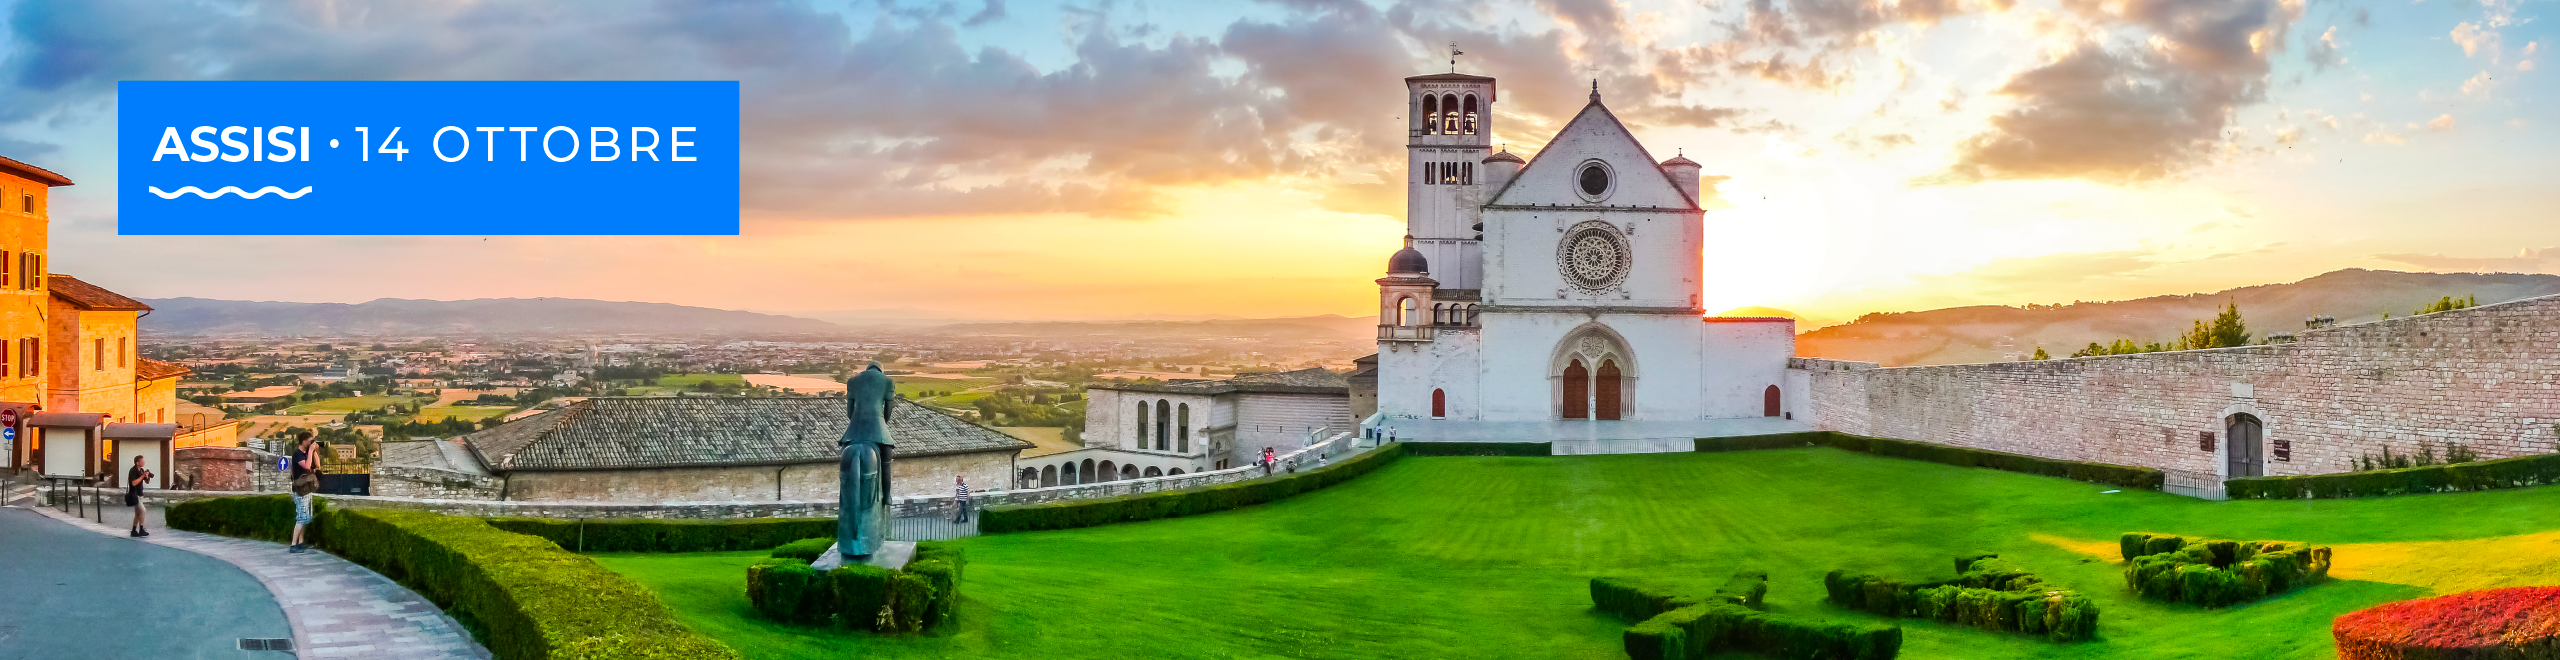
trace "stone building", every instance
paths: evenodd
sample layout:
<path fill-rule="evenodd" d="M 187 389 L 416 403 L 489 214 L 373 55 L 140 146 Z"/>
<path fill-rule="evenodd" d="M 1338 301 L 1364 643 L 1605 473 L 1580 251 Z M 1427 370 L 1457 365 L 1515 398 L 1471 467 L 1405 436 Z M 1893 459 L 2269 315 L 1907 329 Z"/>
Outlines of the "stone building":
<path fill-rule="evenodd" d="M 535 501 L 620 502 L 785 501 L 828 500 L 837 496 L 839 451 L 836 442 L 848 423 L 843 398 L 653 397 L 596 397 L 453 439 L 457 446 L 387 447 L 373 478 L 377 494 Z M 955 476 L 966 477 L 981 489 L 1008 481 L 1017 455 L 1032 444 L 926 407 L 899 399 L 891 416 L 893 493 L 901 498 L 949 495 Z"/>
<path fill-rule="evenodd" d="M 1225 380 L 1181 379 L 1163 383 L 1108 382 L 1088 385 L 1083 449 L 1040 457 L 1038 466 L 1026 465 L 1016 482 L 1033 487 L 1077 484 L 1221 469 L 1251 463 L 1266 446 L 1285 452 L 1304 446 L 1319 431 L 1341 432 L 1354 429 L 1349 378 L 1319 367 L 1287 372 L 1243 374 Z"/>

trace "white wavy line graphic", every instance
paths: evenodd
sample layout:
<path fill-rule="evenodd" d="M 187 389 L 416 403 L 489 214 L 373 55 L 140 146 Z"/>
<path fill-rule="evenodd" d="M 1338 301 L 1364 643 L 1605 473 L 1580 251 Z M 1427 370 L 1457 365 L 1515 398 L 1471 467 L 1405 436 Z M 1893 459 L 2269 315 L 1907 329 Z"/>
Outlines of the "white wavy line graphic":
<path fill-rule="evenodd" d="M 298 199 L 312 191 L 314 187 L 306 186 L 297 191 L 289 192 L 275 186 L 265 186 L 253 192 L 245 191 L 235 186 L 225 186 L 211 193 L 194 186 L 185 186 L 173 191 L 164 191 L 154 185 L 148 188 L 149 192 L 164 199 L 173 199 L 186 194 L 193 194 L 204 199 L 213 199 L 228 194 L 234 194 L 246 199 L 256 199 L 268 194 L 275 194 L 286 199 Z"/>

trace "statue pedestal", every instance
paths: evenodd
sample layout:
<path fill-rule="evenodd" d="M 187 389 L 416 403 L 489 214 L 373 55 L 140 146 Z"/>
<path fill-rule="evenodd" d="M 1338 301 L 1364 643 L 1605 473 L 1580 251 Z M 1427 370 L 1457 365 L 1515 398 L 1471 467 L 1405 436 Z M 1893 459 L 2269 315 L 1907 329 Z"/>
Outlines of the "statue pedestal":
<path fill-rule="evenodd" d="M 864 563 L 892 570 L 901 570 L 912 561 L 915 553 L 915 543 L 911 541 L 885 541 L 877 553 L 866 558 Z M 811 568 L 822 573 L 838 567 L 843 563 L 844 558 L 838 551 L 838 545 L 832 545 L 811 564 Z"/>

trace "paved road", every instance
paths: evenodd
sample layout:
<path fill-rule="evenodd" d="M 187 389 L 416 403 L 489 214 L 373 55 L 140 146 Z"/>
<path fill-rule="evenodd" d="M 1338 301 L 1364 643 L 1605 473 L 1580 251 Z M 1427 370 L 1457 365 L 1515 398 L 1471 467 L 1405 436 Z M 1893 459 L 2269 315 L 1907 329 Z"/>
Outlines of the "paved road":
<path fill-rule="evenodd" d="M 19 507 L 0 507 L 0 660 L 48 660 L 66 658 L 128 658 L 158 660 L 212 659 L 275 660 L 293 657 L 293 653 L 239 650 L 239 638 L 293 638 L 286 615 L 270 591 L 256 578 L 228 562 L 185 550 L 90 532 Z"/>

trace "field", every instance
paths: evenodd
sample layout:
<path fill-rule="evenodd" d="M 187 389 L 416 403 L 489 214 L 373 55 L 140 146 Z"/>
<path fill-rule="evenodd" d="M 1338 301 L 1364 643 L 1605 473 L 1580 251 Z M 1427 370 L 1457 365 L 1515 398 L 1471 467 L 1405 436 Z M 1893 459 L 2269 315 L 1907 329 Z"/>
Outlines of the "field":
<path fill-rule="evenodd" d="M 294 415 L 340 413 L 375 409 L 395 403 L 413 403 L 412 397 L 375 394 L 358 397 L 348 397 L 320 400 L 291 407 L 286 412 Z"/>
<path fill-rule="evenodd" d="M 922 399 L 925 392 L 958 392 L 997 383 L 995 378 L 936 378 L 912 376 L 891 376 L 898 393 L 910 399 Z M 936 402 L 954 406 L 964 405 L 975 400 L 980 395 L 956 395 L 935 400 Z"/>
<path fill-rule="evenodd" d="M 2209 502 L 2149 492 L 2103 493 L 2103 486 L 1812 448 L 1729 453 L 1530 458 L 1407 458 L 1348 484 L 1269 505 L 1183 519 L 970 539 L 959 624 L 931 635 L 900 638 L 781 626 L 754 616 L 742 594 L 744 568 L 758 553 L 606 556 L 600 561 L 660 591 L 685 622 L 755 658 L 1587 658 L 1620 659 L 1619 622 L 1591 610 L 1586 584 L 1595 575 L 1721 576 L 1744 566 L 1770 571 L 1770 609 L 1838 620 L 1879 620 L 1824 603 L 1820 576 L 1836 567 L 1924 579 L 1952 575 L 1951 555 L 1972 550 L 1999 552 L 2055 582 L 2091 594 L 2103 608 L 2098 640 L 2070 645 L 1905 619 L 1904 659 L 2108 658 L 2331 658 L 2329 621 L 2352 609 L 2449 590 L 2560 583 L 2560 487 L 2345 501 Z M 2113 539 L 2128 530 L 2336 545 L 2336 581 L 2251 604 L 2217 611 L 2139 601 L 2124 589 Z"/>
<path fill-rule="evenodd" d="M 505 415 L 515 409 L 510 406 L 450 406 L 448 407 L 432 407 L 421 409 L 419 414 L 415 416 L 415 421 L 424 422 L 432 422 L 455 418 L 474 420 Z"/>

